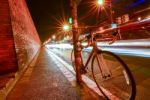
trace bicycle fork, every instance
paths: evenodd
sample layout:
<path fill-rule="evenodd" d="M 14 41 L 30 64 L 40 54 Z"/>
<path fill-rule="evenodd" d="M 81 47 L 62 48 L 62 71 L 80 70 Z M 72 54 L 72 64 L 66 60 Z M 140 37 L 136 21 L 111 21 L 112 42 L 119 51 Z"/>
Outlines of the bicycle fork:
<path fill-rule="evenodd" d="M 107 64 L 107 63 L 104 58 L 102 54 L 98 55 L 96 55 L 96 58 L 98 62 L 98 66 L 99 68 L 103 79 L 107 79 L 111 77 L 111 75 L 112 75 L 110 70 Z"/>
<path fill-rule="evenodd" d="M 110 70 L 107 64 L 107 63 L 104 58 L 101 52 L 99 55 L 98 51 L 99 53 L 99 49 L 96 42 L 94 40 L 93 42 L 93 53 L 95 53 L 98 64 L 99 70 L 100 68 L 101 75 L 103 79 L 107 79 L 111 77 L 111 75 L 112 75 Z"/>

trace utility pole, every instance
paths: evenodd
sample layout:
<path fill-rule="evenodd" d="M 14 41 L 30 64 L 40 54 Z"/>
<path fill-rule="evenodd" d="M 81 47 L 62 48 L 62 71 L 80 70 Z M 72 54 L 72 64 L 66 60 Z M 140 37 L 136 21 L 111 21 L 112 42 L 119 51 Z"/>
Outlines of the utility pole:
<path fill-rule="evenodd" d="M 78 29 L 77 14 L 77 1 L 75 0 L 70 0 L 70 5 L 72 20 L 72 29 L 73 37 L 74 51 L 75 60 L 76 74 L 76 78 L 78 83 L 80 84 L 82 81 L 81 72 L 80 68 L 81 70 L 81 42 L 80 44 L 79 40 L 80 32 L 79 34 Z"/>
<path fill-rule="evenodd" d="M 110 20 L 112 25 L 114 22 L 113 17 L 114 19 L 113 12 L 114 14 L 112 7 L 112 0 L 110 0 L 110 5 L 109 3 L 110 7 L 110 13 L 111 19 Z"/>

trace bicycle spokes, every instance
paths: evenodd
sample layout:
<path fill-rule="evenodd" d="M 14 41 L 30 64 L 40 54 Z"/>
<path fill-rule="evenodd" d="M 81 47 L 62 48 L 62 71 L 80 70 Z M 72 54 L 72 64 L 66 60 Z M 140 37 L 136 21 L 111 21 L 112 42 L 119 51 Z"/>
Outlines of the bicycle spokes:
<path fill-rule="evenodd" d="M 113 54 L 109 52 L 105 51 L 105 52 L 103 51 L 102 53 L 100 52 L 93 57 L 92 64 L 92 71 L 93 77 L 101 92 L 102 90 L 105 96 L 106 95 L 107 97 L 107 93 L 110 93 L 119 98 L 125 100 L 129 99 L 133 97 L 135 97 L 134 96 L 133 92 L 135 88 L 134 84 L 132 84 L 133 80 L 131 79 L 133 79 L 127 67 L 120 58 Z"/>
<path fill-rule="evenodd" d="M 98 66 L 101 73 L 101 75 L 103 79 L 107 79 L 111 77 L 111 73 L 105 60 L 103 56 L 104 55 L 99 54 L 101 55 L 97 55 L 96 58 L 97 61 L 95 61 L 95 65 L 97 65 Z"/>

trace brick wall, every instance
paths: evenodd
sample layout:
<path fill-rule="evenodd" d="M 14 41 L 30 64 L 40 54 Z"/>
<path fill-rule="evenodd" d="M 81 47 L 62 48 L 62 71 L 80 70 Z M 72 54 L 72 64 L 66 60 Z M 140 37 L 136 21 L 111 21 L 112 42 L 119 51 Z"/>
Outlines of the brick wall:
<path fill-rule="evenodd" d="M 25 0 L 0 0 L 0 75 L 5 74 L 16 71 L 19 69 L 20 70 L 27 66 L 36 54 L 40 47 L 41 43 L 33 22 L 27 7 Z"/>
<path fill-rule="evenodd" d="M 0 0 L 0 75 L 5 74 L 10 72 L 15 71 L 18 69 L 16 55 L 14 47 L 14 42 L 12 30 L 11 25 L 11 23 L 9 9 L 8 1 L 6 0 Z"/>
<path fill-rule="evenodd" d="M 27 6 L 25 0 L 8 0 L 9 2 L 10 7 L 10 11 L 12 26 L 13 32 L 15 43 L 15 44 L 17 55 L 19 67 L 20 70 L 24 68 L 24 67 L 28 65 L 35 55 L 39 49 L 40 47 L 40 40 L 34 25 L 33 21 L 31 17 Z"/>

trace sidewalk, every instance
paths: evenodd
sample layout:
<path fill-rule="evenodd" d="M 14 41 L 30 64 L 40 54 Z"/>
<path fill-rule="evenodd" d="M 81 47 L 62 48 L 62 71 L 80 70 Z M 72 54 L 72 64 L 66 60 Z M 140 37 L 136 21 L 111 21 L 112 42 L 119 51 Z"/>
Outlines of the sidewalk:
<path fill-rule="evenodd" d="M 36 62 L 35 66 L 30 66 L 25 73 L 21 79 L 19 80 L 14 88 L 7 97 L 7 100 L 96 100 L 100 99 L 102 100 L 98 95 L 90 90 L 87 86 L 83 85 L 81 86 L 77 85 L 73 86 L 67 79 L 61 71 L 57 66 L 52 59 L 53 59 L 53 57 L 49 55 L 45 49 L 46 48 L 42 48 L 38 58 Z"/>

